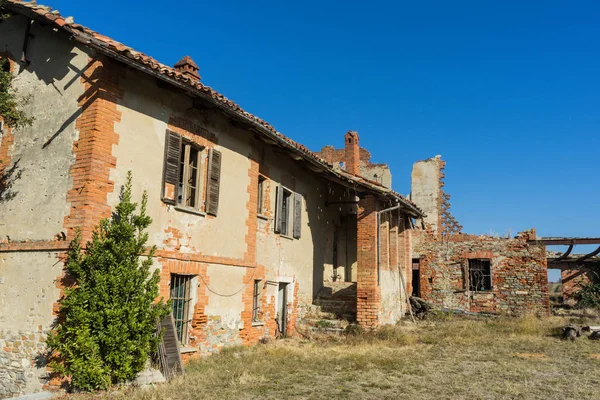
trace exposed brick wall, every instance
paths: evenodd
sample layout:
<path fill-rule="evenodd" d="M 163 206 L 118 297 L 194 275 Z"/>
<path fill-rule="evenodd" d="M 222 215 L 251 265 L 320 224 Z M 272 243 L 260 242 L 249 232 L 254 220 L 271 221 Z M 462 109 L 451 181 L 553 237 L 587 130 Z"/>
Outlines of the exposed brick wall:
<path fill-rule="evenodd" d="M 437 306 L 476 312 L 485 311 L 519 315 L 529 313 L 544 315 L 549 314 L 549 298 L 547 280 L 547 269 L 544 246 L 527 244 L 528 233 L 521 234 L 512 240 L 487 236 L 463 235 L 452 235 L 439 239 L 430 232 L 420 243 L 417 250 L 422 255 L 421 264 L 421 296 Z M 470 292 L 468 286 L 468 260 L 474 258 L 491 259 L 492 290 L 479 292 Z"/>
<path fill-rule="evenodd" d="M 564 301 L 574 299 L 574 294 L 581 289 L 581 286 L 598 280 L 600 274 L 600 270 L 597 265 L 593 266 L 577 265 L 570 268 L 562 268 L 561 270 L 562 292 Z"/>
<path fill-rule="evenodd" d="M 115 131 L 115 123 L 120 122 L 121 114 L 117 109 L 117 101 L 124 95 L 119 85 L 119 68 L 114 62 L 104 58 L 90 60 L 89 66 L 82 75 L 81 79 L 85 87 L 85 93 L 80 97 L 79 102 L 82 112 L 76 123 L 76 127 L 79 131 L 79 138 L 74 144 L 75 162 L 71 168 L 70 173 L 73 179 L 73 188 L 67 193 L 67 201 L 71 203 L 71 209 L 69 215 L 65 217 L 64 225 L 68 233 L 68 237 L 72 237 L 75 228 L 80 228 L 84 242 L 90 239 L 93 228 L 102 218 L 109 217 L 111 213 L 111 209 L 107 202 L 107 197 L 114 189 L 114 182 L 110 180 L 110 170 L 116 167 L 117 160 L 112 154 L 112 146 L 118 143 L 118 135 Z"/>
<path fill-rule="evenodd" d="M 357 321 L 361 326 L 369 328 L 377 326 L 380 300 L 380 290 L 378 284 L 377 253 L 377 201 L 374 196 L 369 195 L 359 201 L 358 210 L 357 233 L 357 254 L 358 258 L 357 269 Z"/>
<path fill-rule="evenodd" d="M 356 175 L 360 175 L 360 167 L 359 140 L 358 133 L 353 131 L 349 131 L 345 136 L 345 170 L 352 174 Z"/>
<path fill-rule="evenodd" d="M 9 190 L 13 178 L 13 171 L 5 169 L 11 164 L 11 158 L 9 150 L 14 143 L 14 134 L 11 128 L 5 125 L 3 133 L 0 133 L 0 199 L 1 201 Z M 10 71 L 14 72 L 15 64 L 11 55 L 5 52 L 0 52 L 0 61 L 7 59 L 10 67 Z M 0 122 L 5 120 L 0 114 Z"/>

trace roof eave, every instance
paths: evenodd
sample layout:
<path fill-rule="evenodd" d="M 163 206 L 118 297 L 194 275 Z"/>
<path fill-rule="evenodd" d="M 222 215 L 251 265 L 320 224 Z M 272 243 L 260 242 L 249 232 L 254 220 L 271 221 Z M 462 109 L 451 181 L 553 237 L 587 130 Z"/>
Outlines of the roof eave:
<path fill-rule="evenodd" d="M 303 151 L 290 143 L 283 137 L 252 119 L 231 108 L 199 89 L 162 73 L 158 70 L 153 69 L 135 59 L 130 58 L 118 52 L 106 47 L 105 43 L 86 33 L 74 29 L 68 25 L 63 25 L 47 19 L 23 4 L 8 2 L 3 5 L 11 11 L 17 12 L 42 23 L 51 23 L 60 29 L 70 34 L 73 39 L 109 57 L 176 87 L 193 96 L 200 98 L 214 106 L 232 118 L 252 126 L 255 130 L 280 146 L 303 159 L 317 169 L 327 174 L 326 178 L 350 187 L 359 187 L 368 192 L 374 193 L 402 205 L 402 209 L 412 216 L 418 218 L 423 217 L 424 213 L 420 209 L 403 198 L 390 189 L 371 184 L 358 177 L 337 171 L 331 166 Z"/>

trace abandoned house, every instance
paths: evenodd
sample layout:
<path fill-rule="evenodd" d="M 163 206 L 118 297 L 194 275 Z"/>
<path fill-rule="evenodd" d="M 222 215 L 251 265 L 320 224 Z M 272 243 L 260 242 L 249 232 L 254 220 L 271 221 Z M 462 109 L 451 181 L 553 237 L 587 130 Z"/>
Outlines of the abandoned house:
<path fill-rule="evenodd" d="M 450 196 L 443 191 L 445 162 L 439 156 L 413 164 L 411 198 L 424 212 L 423 229 L 413 231 L 412 289 L 412 294 L 421 297 L 442 308 L 472 312 L 503 313 L 517 315 L 528 313 L 547 315 L 549 311 L 549 302 L 546 251 L 545 246 L 537 242 L 534 230 L 519 233 L 516 238 L 503 238 L 486 235 L 471 235 L 462 233 L 462 228 L 450 213 Z"/>
<path fill-rule="evenodd" d="M 157 246 L 154 266 L 161 271 L 160 294 L 171 301 L 182 353 L 189 357 L 209 354 L 227 345 L 256 343 L 260 338 L 294 334 L 296 321 L 315 304 L 342 303 L 343 315 L 366 327 L 395 322 L 404 315 L 407 295 L 401 279 L 410 276 L 412 221 L 424 216 L 415 204 L 389 188 L 389 181 L 365 177 L 357 132 L 346 133 L 344 168 L 296 143 L 202 82 L 199 68 L 190 57 L 183 57 L 173 68 L 61 16 L 58 12 L 34 3 L 9 0 L 3 4 L 9 16 L 0 23 L 0 57 L 9 61 L 18 95 L 29 99 L 23 110 L 35 118 L 32 126 L 19 129 L 2 128 L 0 144 L 0 399 L 40 391 L 46 383 L 47 372 L 38 356 L 43 353 L 45 338 L 55 318 L 62 287 L 65 255 L 76 228 L 80 228 L 84 239 L 89 239 L 94 226 L 112 213 L 128 171 L 133 171 L 133 192 L 139 202 L 143 189 L 149 193 L 148 213 L 154 221 L 149 229 L 150 243 Z"/>

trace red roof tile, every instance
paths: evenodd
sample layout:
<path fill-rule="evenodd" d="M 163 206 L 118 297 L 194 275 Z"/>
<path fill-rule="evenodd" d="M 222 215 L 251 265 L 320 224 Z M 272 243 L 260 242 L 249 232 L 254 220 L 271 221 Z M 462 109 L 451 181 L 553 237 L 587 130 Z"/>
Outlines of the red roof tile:
<path fill-rule="evenodd" d="M 309 158 L 328 168 L 329 171 L 339 176 L 345 176 L 370 189 L 377 192 L 390 195 L 408 206 L 418 213 L 423 214 L 416 204 L 394 191 L 384 187 L 378 183 L 370 181 L 362 177 L 334 170 L 332 165 L 303 145 L 294 141 L 276 130 L 272 125 L 260 118 L 244 110 L 236 103 L 190 76 L 160 62 L 149 56 L 110 38 L 74 22 L 71 17 L 63 17 L 58 11 L 43 5 L 38 5 L 33 2 L 27 2 L 15 0 L 6 0 L 5 7 L 12 11 L 21 13 L 30 17 L 43 20 L 47 23 L 56 25 L 70 34 L 81 43 L 94 47 L 103 49 L 126 58 L 140 65 L 148 68 L 166 77 L 173 79 L 190 88 L 198 91 L 218 102 L 222 106 L 250 120 L 271 132 Z"/>

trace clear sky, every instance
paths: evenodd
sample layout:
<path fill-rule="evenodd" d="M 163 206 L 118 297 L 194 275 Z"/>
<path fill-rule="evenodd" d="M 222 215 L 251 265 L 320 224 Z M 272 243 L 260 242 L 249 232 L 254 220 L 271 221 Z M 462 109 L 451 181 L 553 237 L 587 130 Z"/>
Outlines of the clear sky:
<path fill-rule="evenodd" d="M 513 233 L 535 226 L 542 236 L 600 236 L 600 161 L 598 157 L 600 117 L 600 4 L 596 1 L 351 1 L 208 1 L 104 0 L 98 3 L 70 0 L 40 0 L 87 26 L 171 65 L 187 54 L 199 64 L 202 81 L 275 126 L 281 132 L 316 151 L 328 143 L 341 148 L 345 131 L 358 130 L 362 145 L 371 151 L 374 162 L 387 162 L 392 169 L 394 190 L 409 193 L 412 162 L 440 154 L 447 162 L 445 190 L 451 194 L 452 212 L 467 233 Z"/>

